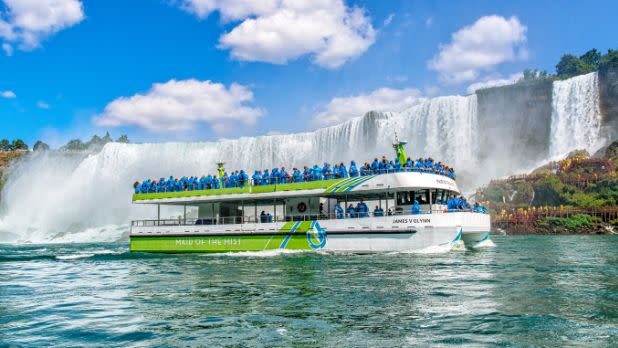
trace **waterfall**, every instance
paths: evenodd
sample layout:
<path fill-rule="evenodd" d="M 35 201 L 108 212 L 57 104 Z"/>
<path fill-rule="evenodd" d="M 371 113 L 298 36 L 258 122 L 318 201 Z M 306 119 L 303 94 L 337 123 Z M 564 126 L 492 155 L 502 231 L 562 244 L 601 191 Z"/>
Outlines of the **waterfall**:
<path fill-rule="evenodd" d="M 600 134 L 601 124 L 598 78 L 597 72 L 575 77 L 562 81 L 555 81 L 553 84 L 551 126 L 550 157 L 558 157 L 577 149 L 584 149 L 590 151 L 596 150 L 601 144 Z"/>
<path fill-rule="evenodd" d="M 0 208 L 0 240 L 7 235 L 16 240 L 34 242 L 62 241 L 85 242 L 118 240 L 126 236 L 129 220 L 152 218 L 157 213 L 154 207 L 131 204 L 132 182 L 149 178 L 216 174 L 216 161 L 225 160 L 227 170 L 244 169 L 250 171 L 281 166 L 290 167 L 316 164 L 355 161 L 362 163 L 383 155 L 394 157 L 391 144 L 394 130 L 398 131 L 400 139 L 408 141 L 407 152 L 410 157 L 429 156 L 453 166 L 460 175 L 460 185 L 469 190 L 497 175 L 505 175 L 501 163 L 511 161 L 509 168 L 517 168 L 518 160 L 503 153 L 494 153 L 480 161 L 477 146 L 481 138 L 492 136 L 491 131 L 478 124 L 477 94 L 466 96 L 449 96 L 427 99 L 399 113 L 371 112 L 338 125 L 306 133 L 251 137 L 213 142 L 124 144 L 112 143 L 105 145 L 100 152 L 88 154 L 74 154 L 55 151 L 33 153 L 20 159 L 12 168 L 3 190 Z M 554 83 L 551 120 L 551 154 L 559 154 L 578 148 L 592 149 L 598 143 L 600 123 L 597 77 L 594 73 Z M 517 143 L 523 134 L 505 132 L 513 137 L 508 142 Z"/>

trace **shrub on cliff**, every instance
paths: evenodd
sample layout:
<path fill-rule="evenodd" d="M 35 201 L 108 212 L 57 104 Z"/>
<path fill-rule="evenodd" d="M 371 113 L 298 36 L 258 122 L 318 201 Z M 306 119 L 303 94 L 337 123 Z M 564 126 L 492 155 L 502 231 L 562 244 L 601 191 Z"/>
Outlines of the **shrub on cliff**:
<path fill-rule="evenodd" d="M 574 230 L 584 228 L 588 228 L 592 227 L 594 223 L 599 223 L 603 221 L 599 218 L 586 214 L 576 214 L 569 217 L 546 217 L 538 220 L 537 224 L 542 227 L 550 227 L 554 228 L 559 227 L 565 228 L 570 230 Z"/>
<path fill-rule="evenodd" d="M 535 186 L 535 192 L 534 199 L 531 205 L 538 206 L 557 206 L 562 205 L 567 203 L 565 199 L 562 194 L 566 186 L 561 182 L 557 176 L 549 176 L 539 180 Z"/>

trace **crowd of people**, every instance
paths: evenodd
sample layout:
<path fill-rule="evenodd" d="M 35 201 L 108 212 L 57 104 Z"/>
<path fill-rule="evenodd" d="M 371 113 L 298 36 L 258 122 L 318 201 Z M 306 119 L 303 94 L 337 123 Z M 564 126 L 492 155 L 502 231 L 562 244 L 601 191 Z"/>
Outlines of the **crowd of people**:
<path fill-rule="evenodd" d="M 237 170 L 230 173 L 225 172 L 221 178 L 217 175 L 207 175 L 176 178 L 170 176 L 168 180 L 164 178 L 156 179 L 149 179 L 142 182 L 136 181 L 133 186 L 136 193 L 174 192 L 242 187 L 249 185 L 255 186 L 324 180 L 410 171 L 431 173 L 443 175 L 455 179 L 454 169 L 440 162 L 436 162 L 431 158 L 419 158 L 415 160 L 408 158 L 405 163 L 401 163 L 398 158 L 389 161 L 384 155 L 381 159 L 375 158 L 372 163 L 366 162 L 358 167 L 355 161 L 351 161 L 348 169 L 343 162 L 333 165 L 326 163 L 321 167 L 317 165 L 311 167 L 305 166 L 301 169 L 295 167 L 288 172 L 285 167 L 261 170 L 256 170 L 250 178 L 244 170 Z"/>

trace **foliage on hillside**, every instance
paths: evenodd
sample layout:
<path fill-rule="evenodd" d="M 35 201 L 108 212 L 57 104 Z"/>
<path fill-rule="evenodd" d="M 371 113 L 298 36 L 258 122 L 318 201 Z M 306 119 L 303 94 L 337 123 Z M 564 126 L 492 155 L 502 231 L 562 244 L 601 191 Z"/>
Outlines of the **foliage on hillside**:
<path fill-rule="evenodd" d="M 568 54 L 563 55 L 556 66 L 556 72 L 553 74 L 544 70 L 530 69 L 524 69 L 521 78 L 514 83 L 517 85 L 522 85 L 531 84 L 540 81 L 549 81 L 566 79 L 576 76 L 585 74 L 596 71 L 603 71 L 612 68 L 618 68 L 618 49 L 609 49 L 604 55 L 598 50 L 594 48 L 579 56 Z M 488 87 L 479 90 L 499 88 L 502 87 Z"/>
<path fill-rule="evenodd" d="M 575 152 L 563 160 L 546 165 L 529 174 L 515 176 L 502 180 L 494 180 L 486 187 L 477 190 L 477 200 L 484 201 L 495 211 L 506 208 L 540 207 L 545 206 L 565 206 L 587 208 L 610 206 L 618 206 L 618 175 L 615 169 L 618 164 L 618 140 L 606 148 L 604 155 L 600 158 L 590 158 L 586 152 Z"/>
<path fill-rule="evenodd" d="M 0 194 L 6 180 L 6 171 L 12 161 L 28 152 L 24 150 L 16 150 L 8 151 L 0 150 Z"/>

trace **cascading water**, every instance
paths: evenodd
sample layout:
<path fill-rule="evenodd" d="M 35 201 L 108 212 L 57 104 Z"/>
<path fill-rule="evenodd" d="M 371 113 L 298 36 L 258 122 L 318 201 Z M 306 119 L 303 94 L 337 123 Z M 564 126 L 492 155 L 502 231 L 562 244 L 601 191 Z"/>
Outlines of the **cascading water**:
<path fill-rule="evenodd" d="M 157 214 L 152 206 L 131 205 L 130 198 L 132 193 L 131 184 L 136 180 L 173 176 L 212 174 L 216 172 L 216 161 L 224 160 L 228 169 L 245 169 L 249 171 L 280 166 L 290 167 L 339 161 L 348 162 L 353 159 L 361 163 L 382 155 L 393 156 L 391 145 L 394 129 L 398 130 L 400 139 L 410 141 L 406 151 L 410 157 L 430 156 L 455 167 L 458 173 L 468 173 L 470 189 L 499 173 L 488 168 L 480 169 L 477 148 L 479 137 L 486 135 L 477 118 L 477 95 L 440 97 L 426 100 L 400 113 L 370 112 L 363 116 L 336 126 L 298 134 L 251 137 L 215 142 L 193 143 L 124 144 L 108 143 L 100 152 L 91 154 L 71 154 L 56 152 L 33 153 L 15 164 L 3 189 L 0 210 L 0 236 L 9 233 L 17 240 L 36 242 L 59 241 L 105 241 L 122 239 L 128 231 L 128 220 L 150 218 Z M 555 114 L 552 121 L 552 147 L 557 152 L 592 146 L 599 121 L 598 108 L 598 92 L 596 88 L 596 74 L 556 83 L 554 94 Z M 576 120 L 586 127 L 585 137 L 573 133 L 568 120 Z M 506 154 L 500 153 L 489 159 L 487 163 L 501 163 Z M 566 143 L 565 136 L 578 139 Z"/>
<path fill-rule="evenodd" d="M 551 126 L 550 157 L 556 157 L 564 155 L 570 151 L 577 149 L 595 150 L 601 145 L 600 140 L 601 120 L 598 81 L 598 73 L 594 72 L 562 81 L 555 81 L 553 85 Z"/>

